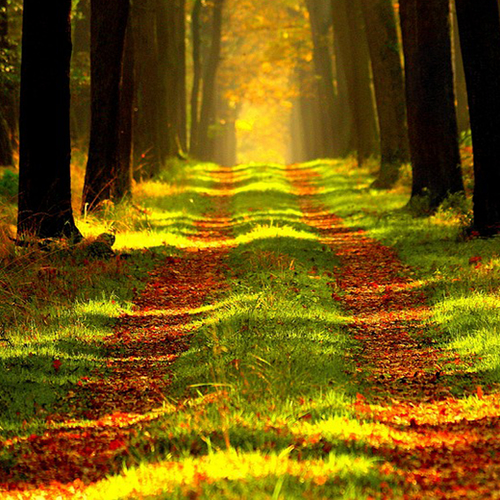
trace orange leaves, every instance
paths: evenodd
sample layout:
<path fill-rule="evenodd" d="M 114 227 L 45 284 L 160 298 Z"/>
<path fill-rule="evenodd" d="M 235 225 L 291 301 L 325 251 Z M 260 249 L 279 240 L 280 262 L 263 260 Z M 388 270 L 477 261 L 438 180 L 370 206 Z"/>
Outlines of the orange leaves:
<path fill-rule="evenodd" d="M 481 386 L 477 386 L 476 393 L 479 400 L 482 400 L 484 396 L 483 390 Z"/>

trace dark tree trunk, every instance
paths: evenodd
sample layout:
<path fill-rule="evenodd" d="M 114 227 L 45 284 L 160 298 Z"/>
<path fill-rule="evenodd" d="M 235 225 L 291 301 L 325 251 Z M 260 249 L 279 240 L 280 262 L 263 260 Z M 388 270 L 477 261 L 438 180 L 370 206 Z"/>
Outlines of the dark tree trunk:
<path fill-rule="evenodd" d="M 185 55 L 185 24 L 184 20 L 185 8 L 185 0 L 172 0 L 168 2 L 158 0 L 157 7 L 158 16 L 157 21 L 157 27 L 159 62 L 159 91 L 158 102 L 161 114 L 162 125 L 160 129 L 162 160 L 178 155 L 185 149 L 186 135 L 186 78 Z"/>
<path fill-rule="evenodd" d="M 500 170 L 498 166 L 500 159 L 500 41 L 500 18 L 497 0 L 483 0 L 479 2 L 468 0 L 456 0 L 457 13 L 468 94 L 473 145 L 475 182 L 473 199 L 474 205 L 474 217 L 473 228 L 482 235 L 487 236 L 500 233 Z"/>
<path fill-rule="evenodd" d="M 313 44 L 313 57 L 317 87 L 317 93 L 322 105 L 320 109 L 320 114 L 321 126 L 320 130 L 322 147 L 318 156 L 325 157 L 336 157 L 340 155 L 340 151 L 338 143 L 335 139 L 334 119 L 338 112 L 334 84 L 334 78 L 332 64 L 332 56 L 330 50 L 331 44 L 329 33 L 331 25 L 331 5 L 330 0 L 306 0 L 307 8 L 309 12 Z"/>
<path fill-rule="evenodd" d="M 136 86 L 135 90 L 137 111 L 135 115 L 134 126 L 134 173 L 137 178 L 153 176 L 159 172 L 161 167 L 160 136 L 160 124 L 161 110 L 158 105 L 159 86 L 157 31 L 156 21 L 157 17 L 156 6 L 156 0 L 140 0 L 134 1 L 132 15 L 135 53 L 137 54 L 136 61 Z"/>
<path fill-rule="evenodd" d="M 411 204 L 417 199 L 425 199 L 429 210 L 435 209 L 450 194 L 463 191 L 457 133 L 451 52 L 450 17 L 449 0 L 401 0 L 400 11 L 405 63 L 407 109 L 413 177 Z"/>
<path fill-rule="evenodd" d="M 337 38 L 338 44 L 343 55 L 344 68 L 347 81 L 347 87 L 354 126 L 358 164 L 362 164 L 371 156 L 378 152 L 378 142 L 374 103 L 371 86 L 368 49 L 359 0 L 350 1 L 344 0 L 332 0 L 334 34 Z"/>
<path fill-rule="evenodd" d="M 119 130 L 120 88 L 125 35 L 129 12 L 129 2 L 125 0 L 91 0 L 91 103 L 92 107 L 90 145 L 83 195 L 83 210 L 95 210 L 102 201 L 114 199 L 119 159 Z"/>
<path fill-rule="evenodd" d="M 56 2 L 41 2 L 37 0 L 24 0 L 21 77 L 19 209 L 18 216 L 18 238 L 33 236 L 38 237 L 81 237 L 73 218 L 71 202 L 70 167 L 70 147 L 69 114 L 70 107 L 69 74 L 71 51 L 71 0 L 60 0 Z"/>
<path fill-rule="evenodd" d="M 339 42 L 338 37 L 334 34 L 335 75 L 336 76 L 337 102 L 337 111 L 335 117 L 335 139 L 341 156 L 345 157 L 352 153 L 355 149 L 353 134 L 353 127 L 352 110 L 349 101 L 349 94 L 347 82 L 345 57 L 349 56 L 343 52 L 347 48 Z"/>
<path fill-rule="evenodd" d="M 214 137 L 211 136 L 210 129 L 215 123 L 216 115 L 216 80 L 221 54 L 222 18 L 224 0 L 214 0 L 212 19 L 210 49 L 203 74 L 202 98 L 198 134 L 198 144 L 194 155 L 200 159 L 206 161 L 211 161 L 214 149 Z"/>
<path fill-rule="evenodd" d="M 12 143 L 11 132 L 8 121 L 10 94 L 9 90 L 5 87 L 0 89 L 0 165 L 13 165 L 13 147 Z M 7 5 L 7 0 L 0 0 L 0 66 L 8 65 L 7 55 L 9 47 L 8 40 L 8 28 Z"/>
<path fill-rule="evenodd" d="M 120 200 L 130 196 L 132 191 L 132 148 L 133 126 L 134 84 L 135 73 L 134 68 L 134 58 L 135 60 L 132 28 L 130 16 L 126 30 L 120 90 L 119 133 L 119 160 L 117 166 L 118 167 L 115 186 L 115 199 Z"/>
<path fill-rule="evenodd" d="M 190 139 L 190 145 L 189 149 L 193 153 L 197 151 L 198 143 L 199 115 L 199 106 L 202 74 L 201 53 L 201 22 L 202 0 L 195 0 L 191 18 L 192 46 L 193 72 L 193 80 L 191 94 L 191 116 Z"/>
<path fill-rule="evenodd" d="M 402 164 L 409 161 L 409 152 L 403 72 L 401 61 L 396 20 L 391 0 L 362 0 L 362 4 L 371 59 L 380 134 L 381 165 L 379 175 L 373 186 L 381 188 L 389 188 L 395 183 L 399 176 L 399 171 Z"/>

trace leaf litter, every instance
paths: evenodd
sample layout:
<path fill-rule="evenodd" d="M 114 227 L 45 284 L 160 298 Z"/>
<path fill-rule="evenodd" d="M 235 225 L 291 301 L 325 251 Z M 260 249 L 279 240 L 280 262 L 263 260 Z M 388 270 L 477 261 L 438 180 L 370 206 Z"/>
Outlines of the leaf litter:
<path fill-rule="evenodd" d="M 373 452 L 384 461 L 380 468 L 383 473 L 398 477 L 406 498 L 500 498 L 500 399 L 496 393 L 487 395 L 475 375 L 467 372 L 468 361 L 449 351 L 428 344 L 426 330 L 437 327 L 431 324 L 427 297 L 394 250 L 368 237 L 363 230 L 346 227 L 340 217 L 330 213 L 320 202 L 317 186 L 321 180 L 315 171 L 290 165 L 288 176 L 299 199 L 305 222 L 318 231 L 324 243 L 330 246 L 341 262 L 335 280 L 341 292 L 334 296 L 355 319 L 347 327 L 359 346 L 354 376 L 364 388 L 364 394 L 358 394 L 355 406 L 359 418 L 376 423 L 383 423 L 396 431 L 391 440 L 374 433 L 368 438 Z M 469 388 L 464 393 L 478 402 L 473 409 L 453 395 L 453 379 L 461 376 Z M 462 372 L 455 367 L 449 374 L 445 368 L 450 362 L 465 367 Z M 383 498 L 391 498 L 391 493 L 386 491 Z"/>
<path fill-rule="evenodd" d="M 334 278 L 332 299 L 342 303 L 355 319 L 346 327 L 360 346 L 353 376 L 362 388 L 354 403 L 355 413 L 369 430 L 365 438 L 375 456 L 380 458 L 380 473 L 399 482 L 406 498 L 500 498 L 500 451 L 499 432 L 500 398 L 467 372 L 467 362 L 450 352 L 429 344 L 430 312 L 425 294 L 393 250 L 369 238 L 363 231 L 347 227 L 321 203 L 316 185 L 321 180 L 313 170 L 291 166 L 286 172 L 299 199 L 304 221 L 319 233 L 323 243 L 334 251 L 341 263 Z M 105 340 L 108 359 L 106 371 L 98 381 L 84 380 L 64 401 L 71 412 L 50 416 L 51 427 L 42 435 L 11 439 L 1 444 L 15 457 L 13 468 L 1 476 L 2 498 L 31 498 L 35 487 L 38 498 L 72 497 L 87 484 L 119 471 L 129 455 L 128 443 L 137 431 L 134 424 L 155 417 L 155 411 L 163 404 L 172 363 L 189 345 L 189 336 L 195 328 L 191 312 L 198 309 L 207 299 L 225 287 L 223 270 L 228 247 L 217 243 L 227 238 L 230 225 L 228 210 L 229 196 L 220 196 L 217 212 L 198 224 L 197 240 L 207 244 L 201 249 L 188 250 L 179 257 L 169 257 L 151 273 L 147 287 L 136 302 L 136 311 L 120 318 L 112 334 Z M 451 373 L 445 367 L 451 363 L 464 368 L 462 375 L 469 383 L 469 400 L 454 397 L 452 377 L 457 377 L 456 365 Z M 231 179 L 231 169 L 223 169 L 219 175 L 229 187 Z M 392 498 L 390 488 L 383 488 L 382 498 Z M 319 446 L 329 446 L 318 434 Z M 55 360 L 53 367 L 58 370 L 61 363 Z"/>

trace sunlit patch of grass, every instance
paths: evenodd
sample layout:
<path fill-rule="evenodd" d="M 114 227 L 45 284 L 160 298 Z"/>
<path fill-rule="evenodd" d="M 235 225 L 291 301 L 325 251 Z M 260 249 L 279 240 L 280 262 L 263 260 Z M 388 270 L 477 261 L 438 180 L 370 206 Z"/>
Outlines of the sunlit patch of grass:
<path fill-rule="evenodd" d="M 410 195 L 409 184 L 387 191 L 369 189 L 372 178 L 367 171 L 359 171 L 354 174 L 345 171 L 345 167 L 340 164 L 319 161 L 311 164 L 320 176 L 317 184 L 325 183 L 321 200 L 329 210 L 343 217 L 348 225 L 365 229 L 369 235 L 396 249 L 403 260 L 411 266 L 422 288 L 429 296 L 434 321 L 442 332 L 437 340 L 445 347 L 460 352 L 473 366 L 469 369 L 492 381 L 500 381 L 500 329 L 496 327 L 498 322 L 497 311 L 499 302 L 498 291 L 500 280 L 497 238 L 486 240 L 462 240 L 461 232 L 471 219 L 471 200 L 459 194 L 446 200 L 436 213 L 429 217 L 414 217 L 405 207 Z M 456 370 L 463 370 L 463 366 L 457 366 Z"/>
<path fill-rule="evenodd" d="M 325 460 L 309 460 L 297 461 L 287 456 L 286 450 L 280 454 L 252 452 L 241 453 L 232 450 L 211 453 L 201 458 L 188 458 L 178 462 L 164 462 L 127 471 L 123 477 L 116 477 L 86 490 L 89 499 L 134 498 L 138 495 L 154 498 L 182 498 L 191 495 L 195 495 L 200 498 L 257 498 L 278 498 L 300 495 L 313 489 L 317 498 L 331 498 L 332 494 L 337 498 L 367 498 L 361 487 L 356 487 L 356 479 L 363 485 L 378 486 L 375 476 L 373 460 L 345 455 L 330 454 Z"/>

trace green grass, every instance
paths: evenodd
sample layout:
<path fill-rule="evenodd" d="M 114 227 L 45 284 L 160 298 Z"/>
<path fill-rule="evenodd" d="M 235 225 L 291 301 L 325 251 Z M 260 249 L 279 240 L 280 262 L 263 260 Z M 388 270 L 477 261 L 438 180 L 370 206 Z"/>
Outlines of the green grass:
<path fill-rule="evenodd" d="M 428 293 L 433 312 L 433 321 L 439 330 L 436 337 L 444 348 L 456 350 L 471 364 L 467 370 L 480 374 L 486 384 L 500 382 L 500 330 L 498 321 L 500 317 L 500 253 L 498 249 L 498 238 L 465 240 L 461 236 L 464 228 L 471 219 L 471 202 L 457 197 L 447 201 L 432 217 L 415 217 L 405 207 L 409 198 L 409 186 L 399 186 L 391 191 L 379 191 L 368 188 L 373 178 L 366 170 L 347 171 L 337 162 L 319 161 L 311 164 L 326 181 L 322 201 L 332 211 L 342 216 L 347 224 L 365 229 L 369 235 L 395 248 L 403 261 L 413 267 L 416 276 L 421 282 L 422 289 Z"/>
<path fill-rule="evenodd" d="M 0 181 L 0 289 L 0 436 L 41 432 L 47 425 L 46 419 L 58 406 L 58 401 L 75 386 L 82 377 L 96 377 L 95 368 L 102 370 L 105 363 L 102 341 L 110 332 L 115 318 L 130 310 L 135 293 L 141 289 L 147 276 L 147 271 L 160 264 L 163 256 L 175 254 L 182 246 L 192 245 L 188 236 L 194 232 L 193 221 L 209 208 L 211 202 L 202 196 L 196 203 L 186 200 L 187 194 L 180 187 L 172 197 L 172 184 L 151 181 L 137 186 L 137 196 L 133 203 L 107 204 L 101 213 L 80 218 L 77 222 L 84 235 L 91 238 L 104 231 L 114 230 L 117 234 L 116 250 L 126 253 L 124 258 L 104 259 L 87 254 L 84 247 L 72 249 L 63 245 L 47 251 L 31 248 L 16 248 L 9 239 L 8 224 L 15 224 L 15 211 L 10 198 L 14 177 L 6 172 Z M 186 172 L 179 172 L 180 182 L 191 182 Z M 198 166 L 191 169 L 191 176 L 197 175 L 204 167 Z M 171 221 L 166 231 L 164 227 L 165 219 Z M 146 197 L 151 190 L 155 195 Z"/>
<path fill-rule="evenodd" d="M 347 319 L 331 297 L 336 290 L 332 275 L 338 262 L 333 253 L 319 241 L 317 234 L 302 222 L 299 209 L 281 168 L 242 167 L 236 171 L 236 186 L 232 209 L 234 222 L 232 240 L 237 244 L 227 255 L 231 271 L 226 278 L 232 285 L 203 318 L 196 319 L 199 329 L 190 342 L 191 348 L 176 361 L 170 393 L 171 403 L 165 406 L 163 416 L 151 423 L 143 424 L 130 448 L 128 468 L 123 475 L 100 483 L 86 492 L 90 498 L 134 498 L 140 493 L 145 498 L 182 498 L 196 494 L 203 498 L 299 498 L 312 495 L 316 498 L 364 498 L 379 491 L 384 478 L 379 475 L 377 460 L 369 453 L 362 428 L 350 409 L 356 390 L 346 373 L 351 369 L 345 353 L 355 347 L 343 329 Z M 265 180 L 268 189 L 259 189 Z"/>
<path fill-rule="evenodd" d="M 358 345 L 348 337 L 344 325 L 350 320 L 331 297 L 337 291 L 333 274 L 338 263 L 332 251 L 321 243 L 316 233 L 304 224 L 282 167 L 253 165 L 236 167 L 232 208 L 233 227 L 228 254 L 230 288 L 192 316 L 197 328 L 188 351 L 175 362 L 171 391 L 156 420 L 136 425 L 123 473 L 86 489 L 87 498 L 353 498 L 383 497 L 386 487 L 398 498 L 395 482 L 380 470 L 381 462 L 371 451 L 371 439 L 393 446 L 392 438 L 403 439 L 402 431 L 390 425 L 359 420 L 352 410 L 357 392 L 364 391 L 349 378 Z M 130 279 L 139 287 L 139 277 L 159 260 L 153 254 L 177 252 L 188 246 L 208 244 L 190 240 L 197 219 L 212 210 L 219 191 L 208 171 L 216 166 L 186 165 L 179 183 L 161 179 L 136 186 L 135 205 L 110 206 L 99 218 L 90 215 L 82 226 L 91 234 L 114 227 L 117 231 L 117 246 L 131 254 L 125 270 L 113 270 L 114 263 L 96 264 L 85 285 L 74 292 L 66 288 L 88 267 L 82 262 L 57 260 L 50 265 L 70 274 L 50 285 L 62 295 L 70 294 L 64 301 L 52 304 L 47 320 L 34 313 L 27 323 L 15 317 L 6 331 L 10 341 L 0 352 L 0 362 L 9 374 L 4 384 L 17 402 L 0 422 L 6 434 L 29 432 L 45 425 L 43 417 L 56 398 L 103 361 L 99 343 L 108 330 L 111 319 L 130 306 Z M 348 225 L 364 228 L 373 237 L 395 247 L 403 261 L 412 266 L 422 289 L 429 293 L 436 329 L 430 332 L 442 347 L 460 351 L 472 364 L 468 369 L 476 372 L 487 382 L 498 382 L 500 362 L 498 279 L 499 258 L 496 240 L 460 241 L 459 235 L 469 216 L 467 201 L 455 200 L 430 218 L 416 218 L 404 209 L 409 196 L 406 186 L 388 192 L 369 189 L 372 178 L 367 170 L 347 168 L 338 162 L 320 161 L 310 164 L 321 176 L 321 203 L 343 217 Z M 38 309 L 38 303 L 22 302 L 21 316 Z M 32 402 L 30 394 L 41 397 L 45 404 Z M 63 363 L 57 372 L 52 364 L 55 358 Z M 35 264 L 34 275 L 47 264 Z M 447 372 L 460 369 L 450 364 Z"/>

